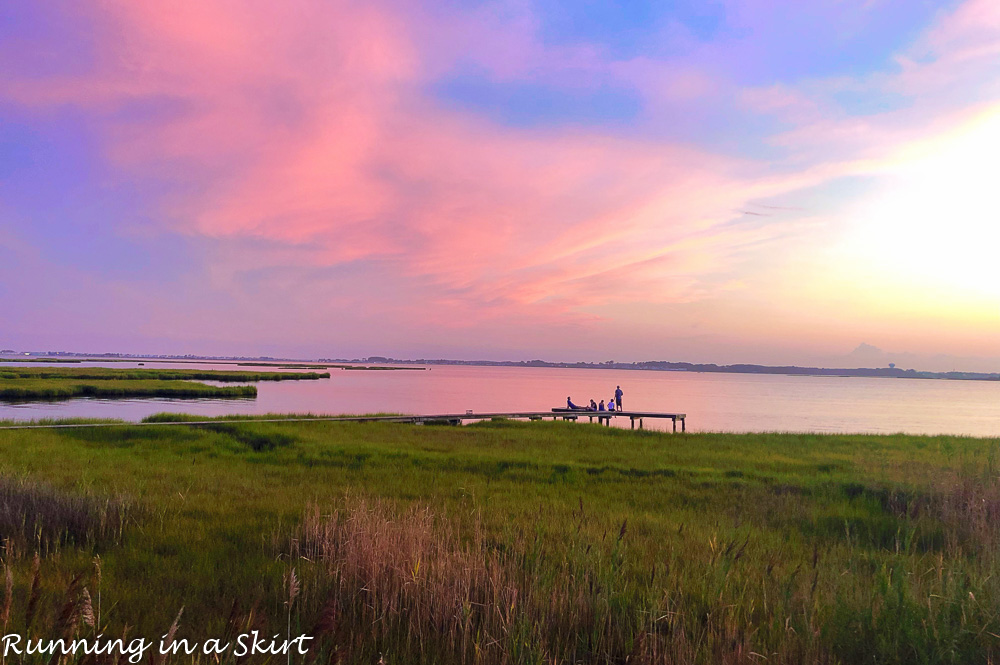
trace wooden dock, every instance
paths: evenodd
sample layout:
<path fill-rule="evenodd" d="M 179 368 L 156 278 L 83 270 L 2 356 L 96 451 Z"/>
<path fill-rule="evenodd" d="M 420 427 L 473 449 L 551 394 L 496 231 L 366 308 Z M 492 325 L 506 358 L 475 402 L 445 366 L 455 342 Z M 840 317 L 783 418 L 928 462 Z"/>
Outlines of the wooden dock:
<path fill-rule="evenodd" d="M 580 417 L 587 417 L 591 423 L 596 418 L 599 424 L 610 426 L 610 418 L 627 417 L 631 422 L 631 429 L 635 429 L 635 424 L 638 419 L 640 429 L 643 429 L 643 419 L 668 419 L 672 421 L 673 431 L 677 432 L 677 423 L 680 422 L 682 432 L 686 432 L 686 414 L 678 413 L 646 412 L 618 411 L 595 411 L 580 409 L 557 408 L 552 410 L 557 417 L 567 420 L 576 420 Z"/>
<path fill-rule="evenodd" d="M 404 415 L 382 416 L 339 416 L 307 418 L 233 419 L 127 423 L 83 423 L 38 425 L 34 424 L 0 426 L 0 430 L 92 428 L 130 426 L 197 426 L 242 423 L 323 422 L 388 422 L 418 424 L 442 424 L 459 425 L 466 421 L 501 420 L 505 419 L 537 421 L 548 418 L 575 421 L 582 417 L 587 417 L 591 423 L 596 418 L 599 424 L 610 425 L 610 418 L 629 418 L 633 430 L 637 419 L 641 430 L 644 418 L 672 420 L 673 432 L 677 432 L 677 421 L 681 423 L 681 432 L 685 431 L 685 414 L 676 413 L 599 411 L 553 409 L 549 411 L 500 412 L 477 413 L 470 411 L 460 414 Z"/>

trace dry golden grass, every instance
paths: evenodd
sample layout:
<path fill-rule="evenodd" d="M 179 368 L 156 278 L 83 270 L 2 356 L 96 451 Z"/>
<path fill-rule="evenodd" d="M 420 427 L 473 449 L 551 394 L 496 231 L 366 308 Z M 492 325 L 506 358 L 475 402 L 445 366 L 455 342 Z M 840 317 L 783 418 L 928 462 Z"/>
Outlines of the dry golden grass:
<path fill-rule="evenodd" d="M 706 616 L 701 626 L 687 626 L 682 613 L 671 610 L 674 600 L 632 592 L 622 562 L 627 523 L 623 523 L 614 537 L 597 548 L 585 546 L 553 556 L 525 531 L 516 540 L 502 544 L 489 538 L 476 518 L 466 521 L 466 527 L 425 507 L 399 511 L 383 500 L 349 497 L 338 510 L 324 515 L 315 505 L 308 510 L 290 548 L 293 559 L 319 563 L 324 572 L 308 591 L 323 605 L 313 631 L 327 647 L 326 657 L 336 662 L 399 662 L 508 664 L 521 663 L 751 663 L 828 663 L 836 660 L 812 640 L 788 640 L 786 650 L 764 654 L 754 651 L 753 635 L 735 613 L 719 607 L 717 616 Z M 727 555 L 738 561 L 745 550 L 731 547 Z"/>

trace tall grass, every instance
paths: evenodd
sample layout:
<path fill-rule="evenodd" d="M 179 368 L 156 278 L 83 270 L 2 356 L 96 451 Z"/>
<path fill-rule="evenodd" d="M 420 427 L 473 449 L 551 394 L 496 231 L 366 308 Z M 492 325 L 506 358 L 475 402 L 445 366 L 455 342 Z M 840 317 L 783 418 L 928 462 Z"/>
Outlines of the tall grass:
<path fill-rule="evenodd" d="M 0 379 L 61 379 L 94 381 L 113 380 L 156 380 L 167 381 L 190 380 L 210 380 L 224 382 L 246 382 L 304 380 L 317 380 L 331 377 L 329 372 L 274 372 L 210 370 L 164 369 L 127 369 L 92 367 L 78 368 L 48 367 L 0 367 Z"/>
<path fill-rule="evenodd" d="M 67 399 L 78 397 L 163 397 L 186 398 L 211 397 L 256 397 L 257 389 L 253 386 L 215 386 L 194 382 L 201 380 L 212 380 L 222 382 L 250 382 L 296 380 L 313 380 L 329 378 L 329 372 L 258 372 L 202 370 L 35 367 L 9 367 L 0 367 L 0 400 Z"/>
<path fill-rule="evenodd" d="M 967 479 L 916 505 L 891 496 L 890 511 L 927 511 L 920 520 L 932 520 L 947 533 L 940 550 L 915 556 L 919 526 L 898 526 L 893 556 L 871 556 L 861 534 L 852 534 L 850 520 L 843 525 L 850 548 L 814 545 L 804 562 L 761 546 L 761 535 L 752 529 L 725 539 L 714 535 L 704 544 L 687 543 L 659 561 L 629 546 L 628 521 L 606 527 L 600 540 L 583 536 L 589 518 L 581 501 L 574 532 L 559 541 L 544 537 L 542 531 L 521 526 L 499 537 L 485 528 L 479 516 L 448 516 L 421 505 L 400 509 L 385 500 L 353 497 L 326 514 L 310 506 L 290 543 L 291 560 L 319 563 L 322 572 L 307 589 L 317 636 L 340 662 L 363 663 L 386 657 L 386 662 L 511 664 L 518 663 L 936 663 L 990 662 L 998 654 L 997 583 L 984 570 L 997 570 L 998 524 L 984 518 L 980 494 L 997 492 L 996 482 L 977 485 Z"/>
<path fill-rule="evenodd" d="M 350 662 L 365 662 L 384 654 L 390 661 L 510 663 L 533 662 L 619 662 L 636 658 L 644 646 L 635 640 L 638 627 L 650 616 L 641 605 L 634 606 L 620 566 L 622 532 L 607 547 L 565 550 L 554 562 L 538 537 L 522 532 L 511 542 L 502 544 L 490 538 L 477 519 L 465 530 L 427 508 L 414 507 L 398 513 L 383 501 L 356 499 L 341 510 L 324 516 L 315 508 L 307 512 L 291 555 L 322 563 L 327 577 L 319 592 L 325 597 L 321 616 L 337 616 L 335 624 L 326 628 L 334 635 L 333 643 Z"/>
<path fill-rule="evenodd" d="M 189 381 L 108 379 L 88 381 L 73 379 L 26 379 L 4 380 L 0 377 L 0 400 L 14 401 L 33 400 L 58 400 L 85 397 L 115 398 L 126 397 L 215 398 L 252 398 L 258 394 L 255 386 L 215 386 Z"/>
<path fill-rule="evenodd" d="M 35 551 L 47 554 L 68 546 L 91 546 L 108 547 L 120 543 L 126 525 L 135 517 L 131 502 L 122 496 L 105 496 L 65 491 L 44 483 L 21 478 L 0 475 L 0 543 L 3 543 L 5 557 L 8 561 L 15 558 L 18 552 Z"/>
<path fill-rule="evenodd" d="M 952 437 L 687 434 L 624 431 L 567 423 L 487 423 L 466 427 L 427 428 L 385 423 L 355 424 L 320 422 L 233 423 L 222 420 L 209 426 L 128 426 L 74 430 L 0 431 L 0 471 L 73 493 L 80 487 L 124 487 L 150 517 L 102 550 L 104 623 L 111 635 L 130 625 L 137 634 L 160 636 L 184 605 L 184 636 L 197 640 L 249 625 L 278 634 L 309 632 L 324 637 L 315 657 L 341 663 L 719 663 L 989 663 L 998 660 L 1000 589 L 1000 499 L 995 440 Z M 96 546 L 83 543 L 42 561 L 61 589 L 90 564 Z M 19 604 L 31 598 L 29 560 L 11 562 Z M 291 601 L 292 570 L 301 589 Z"/>
<path fill-rule="evenodd" d="M 293 556 L 321 563 L 325 573 L 312 592 L 323 598 L 318 634 L 343 662 L 372 662 L 381 656 L 388 662 L 509 664 L 514 663 L 748 663 L 763 659 L 763 654 L 755 652 L 753 635 L 721 601 L 713 610 L 686 623 L 693 609 L 649 589 L 658 571 L 650 570 L 649 586 L 638 583 L 627 571 L 627 522 L 599 543 L 571 540 L 569 547 L 551 548 L 535 532 L 520 530 L 512 539 L 498 541 L 488 536 L 477 519 L 460 531 L 454 522 L 423 507 L 398 512 L 382 501 L 355 499 L 339 511 L 323 516 L 314 508 L 307 512 L 297 538 L 293 540 Z M 833 659 L 811 641 L 787 640 L 768 656 L 772 662 L 826 662 Z M 729 552 L 738 561 L 743 548 Z"/>

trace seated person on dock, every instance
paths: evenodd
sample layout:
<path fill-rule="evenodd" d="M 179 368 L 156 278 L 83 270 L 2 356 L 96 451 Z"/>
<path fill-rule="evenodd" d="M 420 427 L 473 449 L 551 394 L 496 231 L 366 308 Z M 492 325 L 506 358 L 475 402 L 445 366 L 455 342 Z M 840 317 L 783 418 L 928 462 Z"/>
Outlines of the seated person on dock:
<path fill-rule="evenodd" d="M 607 411 L 604 400 L 601 400 L 597 410 L 600 411 Z"/>
<path fill-rule="evenodd" d="M 592 411 L 596 411 L 598 410 L 598 406 L 596 402 L 592 399 L 591 398 L 589 409 Z"/>
<path fill-rule="evenodd" d="M 607 407 L 608 411 L 615 411 L 615 403 L 614 399 L 609 399 Z"/>
<path fill-rule="evenodd" d="M 567 408 L 574 410 L 579 410 L 583 408 L 576 405 L 571 401 L 571 397 L 567 397 Z"/>

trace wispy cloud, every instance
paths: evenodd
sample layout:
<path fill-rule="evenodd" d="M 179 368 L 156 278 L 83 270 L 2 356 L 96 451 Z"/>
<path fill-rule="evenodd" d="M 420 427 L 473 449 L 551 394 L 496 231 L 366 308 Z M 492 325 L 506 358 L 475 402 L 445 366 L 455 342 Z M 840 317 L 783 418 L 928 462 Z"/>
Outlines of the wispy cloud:
<path fill-rule="evenodd" d="M 310 344 L 321 338 L 330 316 L 304 310 L 352 311 L 353 344 L 394 324 L 459 344 L 471 328 L 493 341 L 515 335 L 525 346 L 551 344 L 554 329 L 598 321 L 624 331 L 647 306 L 724 300 L 737 291 L 766 288 L 757 267 L 817 240 L 817 219 L 826 213 L 784 202 L 839 179 L 883 174 L 897 164 L 908 146 L 961 125 L 1000 99 L 1000 9 L 986 0 L 971 0 L 936 17 L 890 57 L 875 52 L 865 30 L 890 16 L 879 2 L 798 7 L 785 20 L 763 3 L 726 3 L 725 20 L 698 34 L 694 22 L 660 21 L 662 48 L 631 52 L 587 37 L 547 38 L 545 17 L 530 3 L 486 3 L 472 8 L 299 0 L 281 4 L 218 0 L 180 3 L 118 2 L 75 5 L 70 19 L 87 33 L 85 66 L 34 70 L 28 62 L 46 47 L 44 35 L 0 50 L 13 67 L 0 78 L 0 101 L 35 116 L 73 109 L 94 133 L 110 179 L 131 184 L 146 238 L 179 234 L 199 243 L 201 263 L 193 269 L 217 300 L 205 300 L 204 317 L 219 316 L 219 338 L 248 317 L 238 312 L 249 301 L 268 304 L 301 324 L 300 336 Z M 639 99 L 639 111 L 624 124 L 599 113 L 570 112 L 562 107 L 528 109 L 547 116 L 547 123 L 509 122 L 486 107 L 519 101 L 516 95 L 455 103 L 440 84 L 457 76 L 479 77 L 485 85 L 530 84 L 587 104 L 593 90 L 623 90 Z M 776 54 L 808 53 L 809 43 L 768 44 L 792 30 L 816 35 L 835 16 L 835 41 L 871 49 L 873 61 L 836 72 L 825 62 L 799 69 L 772 64 Z M 161 312 L 150 312 L 147 327 L 167 325 Z M 433 325 L 421 332 L 420 312 L 433 312 Z M 743 134 L 721 141 L 735 123 L 744 123 Z M 262 339 L 281 329 L 277 323 L 256 330 Z M 138 223 L 132 219 L 117 222 L 122 232 Z M 512 326 L 532 327 L 532 338 Z"/>

